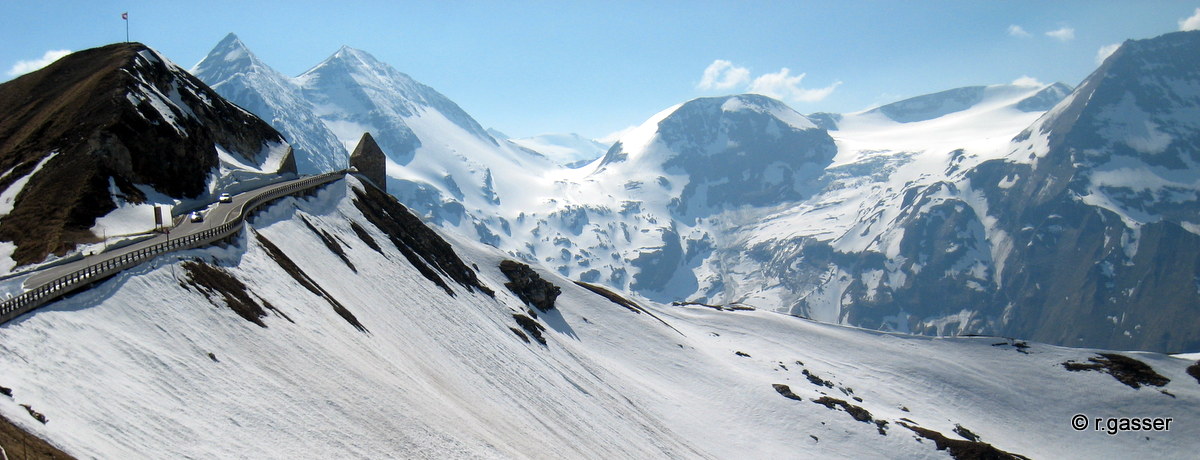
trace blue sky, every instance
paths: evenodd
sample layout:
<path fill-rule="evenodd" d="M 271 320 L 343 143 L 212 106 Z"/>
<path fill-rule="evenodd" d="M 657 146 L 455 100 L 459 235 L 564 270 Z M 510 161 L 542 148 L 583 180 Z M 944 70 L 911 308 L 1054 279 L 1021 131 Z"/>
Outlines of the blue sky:
<path fill-rule="evenodd" d="M 263 60 L 286 75 L 296 75 L 323 60 L 343 44 L 362 49 L 448 96 L 484 125 L 520 138 L 546 132 L 573 132 L 598 138 L 639 123 L 665 107 L 696 97 L 755 91 L 779 97 L 801 112 L 849 112 L 911 96 L 971 85 L 1006 83 L 1027 76 L 1045 82 L 1061 81 L 1075 85 L 1096 67 L 1099 50 L 1131 38 L 1148 38 L 1181 29 L 1181 22 L 1200 13 L 1200 1 L 735 1 L 340 1 L 45 1 L 0 1 L 0 81 L 57 49 L 74 51 L 125 40 L 121 12 L 129 11 L 131 38 L 154 47 L 184 67 L 192 67 L 227 33 L 234 32 Z"/>

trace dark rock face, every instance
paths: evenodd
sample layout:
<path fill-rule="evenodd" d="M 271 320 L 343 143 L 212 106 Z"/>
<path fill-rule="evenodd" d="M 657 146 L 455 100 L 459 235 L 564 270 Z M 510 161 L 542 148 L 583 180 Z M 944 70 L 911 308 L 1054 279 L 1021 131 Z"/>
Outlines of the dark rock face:
<path fill-rule="evenodd" d="M 973 460 L 978 459 L 1013 460 L 1028 459 L 1028 457 L 1001 450 L 990 444 L 979 441 L 972 441 L 948 438 L 942 433 L 912 424 L 900 420 L 899 425 L 911 430 L 920 437 L 934 441 L 937 450 L 947 450 L 955 460 Z"/>
<path fill-rule="evenodd" d="M 1096 371 L 1109 374 L 1122 383 L 1138 390 L 1142 385 L 1163 387 L 1171 380 L 1159 374 L 1150 366 L 1143 362 L 1123 355 L 1107 353 L 1102 353 L 1097 357 L 1088 358 L 1089 363 L 1081 363 L 1070 361 L 1061 364 L 1068 370 L 1073 372 L 1088 371 Z"/>
<path fill-rule="evenodd" d="M 384 153 L 369 133 L 364 133 L 357 146 L 350 156 L 350 166 L 355 168 L 376 186 L 386 191 L 386 158 Z"/>
<path fill-rule="evenodd" d="M 1200 32 L 1179 32 L 1151 39 L 1127 42 L 1080 86 L 1070 104 L 1057 109 L 1017 138 L 1047 135 L 1050 151 L 1033 165 L 996 161 L 985 163 L 971 173 L 972 184 L 996 183 L 1006 177 L 1018 178 L 1011 189 L 984 188 L 990 212 L 1013 239 L 1001 276 L 1001 295 L 1018 307 L 1000 333 L 1056 344 L 1176 352 L 1200 347 L 1200 237 L 1182 226 L 1200 221 L 1195 190 L 1186 187 L 1200 172 L 1200 121 L 1191 115 L 1200 105 L 1200 62 L 1187 58 L 1200 50 Z M 1117 170 L 1127 177 L 1140 174 L 1150 178 L 1123 184 L 1103 179 Z M 1099 197 L 1109 204 L 1097 206 L 1082 198 Z M 1142 223 L 1132 225 L 1116 211 L 1131 215 Z M 1156 182 L 1164 185 L 1144 187 Z"/>
<path fill-rule="evenodd" d="M 561 293 L 560 288 L 545 280 L 527 265 L 522 263 L 510 260 L 504 260 L 499 265 L 500 270 L 510 281 L 504 285 L 522 300 L 542 311 L 547 311 L 554 308 L 554 302 Z"/>
<path fill-rule="evenodd" d="M 442 277 L 447 277 L 468 289 L 475 289 L 489 296 L 494 296 L 494 292 L 480 281 L 476 273 L 459 258 L 449 243 L 422 222 L 392 196 L 377 188 L 368 186 L 363 188 L 353 187 L 354 196 L 352 201 L 356 208 L 360 210 L 368 221 L 385 233 L 396 248 L 424 277 L 445 290 L 448 295 L 455 296 L 454 292 Z"/>
<path fill-rule="evenodd" d="M 128 203 L 146 199 L 137 185 L 145 185 L 174 198 L 194 197 L 204 192 L 207 180 L 219 163 L 216 146 L 252 165 L 263 161 L 269 144 L 287 144 L 269 125 L 217 95 L 209 87 L 140 43 L 122 43 L 81 51 L 65 57 L 43 69 L 0 85 L 0 171 L 12 171 L 0 179 L 0 190 L 32 172 L 45 158 L 41 169 L 28 180 L 15 202 L 13 211 L 0 222 L 0 240 L 13 241 L 17 247 L 12 258 L 19 264 L 38 262 L 51 253 L 63 254 L 79 243 L 96 239 L 89 231 L 96 219 L 116 208 L 109 186 L 115 187 Z M 284 162 L 282 173 L 295 171 L 294 160 Z"/>
<path fill-rule="evenodd" d="M 840 321 L 861 327 L 936 335 L 982 334 L 1012 337 L 1060 345 L 1176 353 L 1200 348 L 1200 238 L 1194 227 L 1200 220 L 1195 179 L 1200 173 L 1200 121 L 1194 115 L 1200 101 L 1200 62 L 1185 57 L 1200 51 L 1200 32 L 1183 32 L 1127 43 L 1067 98 L 1014 140 L 1015 158 L 988 161 L 964 172 L 964 179 L 911 187 L 904 191 L 899 216 L 888 224 L 901 233 L 894 258 L 873 250 L 846 254 L 816 239 L 793 240 L 785 244 L 759 244 L 740 254 L 762 263 L 770 276 L 793 292 L 811 292 L 814 288 L 839 289 Z M 1031 108 L 1055 98 L 1067 88 L 1055 85 L 1024 101 Z M 814 308 L 801 298 L 791 311 L 809 315 Z"/>

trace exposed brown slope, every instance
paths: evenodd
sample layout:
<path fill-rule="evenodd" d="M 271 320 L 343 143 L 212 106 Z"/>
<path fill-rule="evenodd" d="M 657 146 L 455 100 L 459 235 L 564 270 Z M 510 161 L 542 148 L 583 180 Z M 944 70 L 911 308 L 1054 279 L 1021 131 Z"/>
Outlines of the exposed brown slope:
<path fill-rule="evenodd" d="M 38 262 L 51 253 L 62 254 L 78 244 L 95 238 L 89 231 L 96 219 L 117 207 L 109 191 L 111 179 L 126 201 L 137 202 L 146 198 L 134 185 L 142 183 L 175 198 L 193 197 L 202 193 L 209 175 L 219 162 L 215 144 L 254 163 L 266 143 L 286 142 L 269 125 L 217 95 L 201 81 L 161 59 L 141 43 L 122 43 L 81 51 L 65 57 L 43 69 L 0 85 L 0 172 L 13 170 L 0 180 L 0 190 L 32 171 L 48 154 L 59 152 L 25 185 L 9 215 L 0 220 L 0 240 L 13 241 L 18 246 L 12 258 L 19 264 Z M 157 95 L 186 107 L 186 111 L 169 102 L 167 120 L 145 95 Z M 294 171 L 294 161 L 286 161 L 284 169 Z"/>

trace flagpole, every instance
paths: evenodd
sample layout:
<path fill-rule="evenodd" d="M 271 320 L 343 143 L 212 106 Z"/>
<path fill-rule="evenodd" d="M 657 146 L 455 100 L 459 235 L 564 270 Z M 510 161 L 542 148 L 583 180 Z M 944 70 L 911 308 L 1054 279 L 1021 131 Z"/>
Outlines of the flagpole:
<path fill-rule="evenodd" d="M 125 23 L 126 27 L 126 43 L 130 42 L 129 41 L 129 28 L 128 13 L 126 12 L 122 14 L 122 17 Z"/>

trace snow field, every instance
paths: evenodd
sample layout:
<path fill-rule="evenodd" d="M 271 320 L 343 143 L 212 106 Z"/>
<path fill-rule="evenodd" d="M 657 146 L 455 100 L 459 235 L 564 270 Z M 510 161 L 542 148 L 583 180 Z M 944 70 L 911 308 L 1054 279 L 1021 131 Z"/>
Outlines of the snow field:
<path fill-rule="evenodd" d="M 1001 449 L 1035 458 L 1129 457 L 1150 452 L 1185 455 L 1200 446 L 1200 427 L 1177 422 L 1170 433 L 1123 433 L 1116 436 L 1068 428 L 1071 414 L 1192 417 L 1200 400 L 1200 385 L 1183 371 L 1190 362 L 1158 354 L 1130 354 L 1171 379 L 1166 396 L 1154 388 L 1132 389 L 1098 372 L 1067 372 L 1059 363 L 1085 360 L 1094 352 L 1032 344 L 1025 355 L 999 338 L 929 339 L 832 326 L 763 311 L 720 312 L 703 307 L 670 307 L 632 299 L 672 326 L 618 306 L 551 273 L 541 274 L 563 289 L 557 309 L 540 315 L 549 345 L 527 344 L 510 331 L 513 312 L 525 310 L 495 266 L 505 257 L 496 250 L 454 235 L 448 238 L 467 265 L 478 264 L 481 281 L 496 291 L 495 299 L 452 283 L 453 298 L 421 276 L 352 204 L 348 187 L 362 187 L 353 178 L 327 186 L 311 199 L 285 199 L 260 214 L 251 226 L 287 254 L 298 266 L 351 311 L 369 332 L 360 332 L 335 313 L 329 303 L 297 285 L 247 232 L 238 244 L 171 254 L 0 327 L 0 384 L 14 389 L 14 399 L 0 398 L 0 414 L 80 457 L 119 458 L 471 457 L 590 458 L 854 458 L 871 457 L 944 458 L 944 454 L 895 423 L 901 416 L 953 438 L 952 428 L 959 423 Z M 246 284 L 252 294 L 291 319 L 269 312 L 263 329 L 179 282 L 187 277 L 181 262 L 195 257 L 215 263 Z M 824 394 L 848 401 L 889 422 L 885 437 L 874 426 L 809 401 Z M 354 274 L 299 218 L 336 237 L 359 272 Z M 374 252 L 349 228 L 352 221 L 364 227 L 385 253 Z M 29 404 L 51 420 L 37 423 L 16 404 Z M 802 374 L 803 369 L 834 384 L 834 388 L 813 386 Z M 772 383 L 787 384 L 804 402 L 783 398 Z"/>

